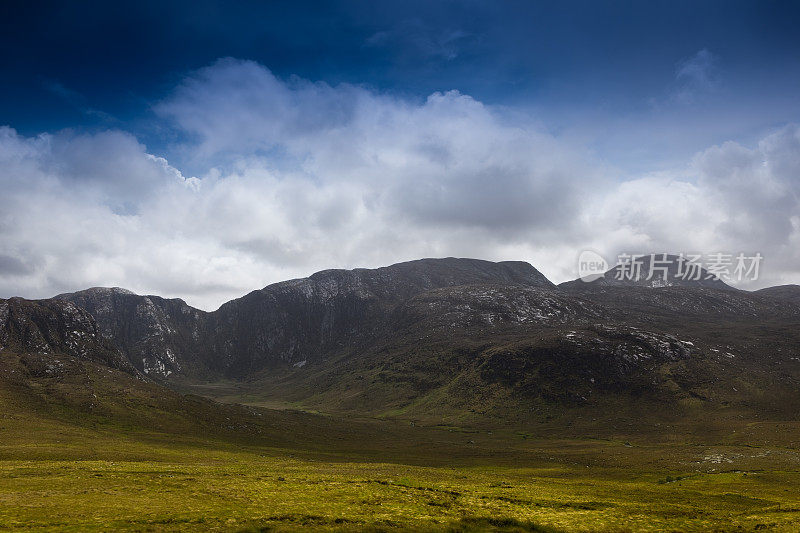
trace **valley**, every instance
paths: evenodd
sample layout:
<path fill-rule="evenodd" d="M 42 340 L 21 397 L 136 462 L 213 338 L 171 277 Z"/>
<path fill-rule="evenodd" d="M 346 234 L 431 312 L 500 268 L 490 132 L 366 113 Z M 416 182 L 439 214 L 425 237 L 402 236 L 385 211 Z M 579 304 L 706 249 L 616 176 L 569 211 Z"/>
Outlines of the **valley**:
<path fill-rule="evenodd" d="M 0 301 L 0 528 L 9 530 L 290 531 L 309 528 L 334 531 L 732 531 L 749 530 L 796 531 L 800 525 L 800 496 L 793 488 L 800 480 L 800 311 L 789 288 L 752 294 L 721 286 L 622 286 L 601 283 L 554 286 L 528 264 L 450 259 L 416 261 L 375 270 L 329 271 L 267 287 L 208 314 L 180 302 L 116 289 L 92 289 L 37 302 L 15 298 Z"/>

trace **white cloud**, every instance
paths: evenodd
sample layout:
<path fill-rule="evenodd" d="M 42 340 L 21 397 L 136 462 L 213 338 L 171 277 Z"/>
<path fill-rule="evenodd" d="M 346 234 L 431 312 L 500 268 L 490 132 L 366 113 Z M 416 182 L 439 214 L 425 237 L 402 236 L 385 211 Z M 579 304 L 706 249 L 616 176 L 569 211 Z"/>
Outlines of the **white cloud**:
<path fill-rule="evenodd" d="M 227 59 L 192 74 L 155 108 L 164 121 L 190 140 L 175 149 L 197 166 L 208 168 L 199 178 L 186 178 L 164 159 L 150 154 L 131 134 L 115 130 L 84 136 L 69 131 L 29 138 L 0 127 L 0 296 L 42 297 L 95 285 L 121 285 L 136 291 L 182 297 L 206 309 L 268 283 L 332 267 L 376 266 L 419 257 L 449 255 L 529 260 L 557 282 L 573 277 L 579 250 L 593 247 L 611 257 L 621 251 L 761 251 L 769 281 L 798 281 L 798 177 L 800 173 L 800 130 L 792 125 L 765 138 L 754 148 L 727 143 L 700 152 L 685 168 L 617 181 L 608 166 L 536 126 L 510 121 L 490 107 L 456 91 L 434 94 L 423 101 L 405 100 L 354 86 L 279 79 L 257 63 Z"/>
<path fill-rule="evenodd" d="M 717 86 L 716 68 L 717 60 L 716 56 L 706 49 L 702 49 L 694 55 L 678 64 L 675 75 L 677 86 L 672 95 L 673 100 L 682 103 L 691 103 L 700 94 L 714 90 Z"/>
<path fill-rule="evenodd" d="M 402 50 L 408 61 L 417 60 L 440 60 L 451 61 L 457 58 L 463 48 L 467 46 L 477 38 L 464 31 L 455 29 L 443 30 L 431 28 L 421 21 L 413 19 L 400 22 L 394 28 L 377 32 L 365 41 L 365 45 L 371 47 L 392 47 L 396 50 Z"/>
<path fill-rule="evenodd" d="M 613 258 L 621 251 L 647 253 L 653 251 L 717 253 L 762 253 L 765 258 L 764 278 L 751 286 L 800 282 L 800 253 L 795 243 L 800 239 L 798 220 L 800 213 L 800 126 L 790 125 L 767 136 L 753 149 L 731 142 L 709 148 L 697 154 L 685 170 L 662 173 L 621 183 L 606 196 L 588 216 L 600 228 L 606 228 L 608 232 L 594 245 Z"/>

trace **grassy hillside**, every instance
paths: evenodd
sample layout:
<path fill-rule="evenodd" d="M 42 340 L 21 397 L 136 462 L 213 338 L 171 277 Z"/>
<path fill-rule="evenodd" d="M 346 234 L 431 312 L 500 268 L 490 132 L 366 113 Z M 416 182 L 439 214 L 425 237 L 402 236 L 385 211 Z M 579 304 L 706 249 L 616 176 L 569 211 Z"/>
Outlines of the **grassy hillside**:
<path fill-rule="evenodd" d="M 685 328 L 680 338 L 651 325 L 652 329 L 571 325 L 559 328 L 534 327 L 504 331 L 497 327 L 489 335 L 477 328 L 426 334 L 412 329 L 355 357 L 347 353 L 322 363 L 254 376 L 251 380 L 186 384 L 184 390 L 224 401 L 268 407 L 284 407 L 324 412 L 462 425 L 499 425 L 526 428 L 569 421 L 577 418 L 596 419 L 599 431 L 610 432 L 614 426 L 627 428 L 633 433 L 646 430 L 654 424 L 685 420 L 704 426 L 706 420 L 797 420 L 800 412 L 800 337 L 795 323 L 706 323 Z"/>
<path fill-rule="evenodd" d="M 186 397 L 93 362 L 59 356 L 62 365 L 57 372 L 36 356 L 3 354 L 0 375 L 0 529 L 175 531 L 288 531 L 309 527 L 319 530 L 548 531 L 754 530 L 795 531 L 800 525 L 800 496 L 791 488 L 800 482 L 800 425 L 794 422 L 763 422 L 733 417 L 697 428 L 674 421 L 630 434 L 623 427 L 607 429 L 588 418 L 572 414 L 525 431 L 505 428 L 412 425 L 409 421 L 357 419 L 221 405 L 196 397 Z"/>

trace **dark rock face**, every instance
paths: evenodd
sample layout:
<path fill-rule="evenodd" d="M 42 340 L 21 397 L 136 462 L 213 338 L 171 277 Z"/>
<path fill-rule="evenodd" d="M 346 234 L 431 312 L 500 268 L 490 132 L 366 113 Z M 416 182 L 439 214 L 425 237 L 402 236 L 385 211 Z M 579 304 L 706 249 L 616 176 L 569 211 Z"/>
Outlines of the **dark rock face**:
<path fill-rule="evenodd" d="M 88 311 L 97 321 L 103 336 L 121 349 L 133 366 L 150 376 L 164 378 L 174 374 L 198 372 L 204 362 L 202 357 L 204 353 L 201 334 L 206 313 L 189 306 L 179 299 L 166 299 L 155 296 L 140 296 L 126 290 L 117 288 L 93 288 L 74 293 L 58 295 L 55 299 L 68 301 Z"/>
<path fill-rule="evenodd" d="M 682 341 L 675 336 L 651 332 L 625 326 L 610 326 L 596 324 L 581 330 L 551 332 L 536 342 L 527 341 L 517 345 L 489 350 L 480 368 L 483 379 L 488 382 L 501 382 L 527 396 L 538 396 L 550 401 L 585 403 L 593 393 L 641 395 L 651 392 L 654 387 L 653 377 L 662 365 L 690 358 L 694 347 L 691 342 Z"/>
<path fill-rule="evenodd" d="M 94 319 L 88 312 L 69 302 L 57 300 L 30 301 L 19 298 L 12 298 L 8 300 L 0 300 L 0 356 L 3 352 L 49 356 L 65 355 L 99 363 L 134 374 L 134 369 L 120 351 L 100 334 L 100 329 Z"/>
<path fill-rule="evenodd" d="M 493 284 L 474 284 L 430 290 L 410 298 L 397 307 L 392 320 L 396 327 L 404 324 L 417 323 L 417 327 L 433 332 L 457 328 L 476 328 L 538 326 L 558 326 L 601 318 L 603 311 L 583 300 L 564 295 L 548 288 Z"/>
<path fill-rule="evenodd" d="M 139 296 L 124 290 L 98 288 L 57 296 L 84 308 L 96 317 L 104 336 L 116 342 L 135 367 L 154 377 L 217 375 L 241 377 L 272 368 L 321 360 L 345 347 L 359 347 L 379 335 L 388 325 L 390 312 L 398 303 L 430 289 L 480 283 L 501 283 L 506 285 L 551 290 L 555 286 L 527 262 L 493 262 L 469 259 L 446 258 L 417 260 L 376 269 L 326 270 L 306 278 L 277 283 L 227 303 L 214 313 L 206 313 L 190 307 L 180 300 L 167 300 L 153 296 Z"/>
<path fill-rule="evenodd" d="M 800 306 L 772 295 L 735 290 L 717 280 L 657 287 L 642 283 L 572 282 L 555 287 L 528 263 L 447 259 L 414 261 L 377 269 L 326 270 L 305 278 L 274 284 L 232 301 L 210 314 L 192 308 L 181 301 L 136 295 L 119 289 L 93 289 L 60 296 L 96 316 L 101 334 L 118 345 L 133 365 L 153 378 L 184 381 L 222 377 L 238 379 L 264 397 L 305 402 L 328 409 L 373 412 L 415 405 L 414 409 L 438 409 L 445 403 L 470 412 L 482 405 L 527 413 L 532 401 L 559 402 L 576 405 L 609 395 L 633 395 L 657 403 L 694 397 L 739 402 L 728 385 L 744 373 L 755 391 L 772 382 L 774 367 L 783 369 L 781 390 L 792 390 L 800 354 Z"/>

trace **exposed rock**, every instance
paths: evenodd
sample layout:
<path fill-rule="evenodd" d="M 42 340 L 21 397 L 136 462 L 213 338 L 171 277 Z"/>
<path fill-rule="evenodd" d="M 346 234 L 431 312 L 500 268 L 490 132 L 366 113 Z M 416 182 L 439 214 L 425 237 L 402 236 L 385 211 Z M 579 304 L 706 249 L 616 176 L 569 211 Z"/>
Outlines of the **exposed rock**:
<path fill-rule="evenodd" d="M 78 292 L 59 295 L 55 299 L 66 300 L 86 310 L 94 316 L 104 337 L 116 344 L 125 354 L 133 366 L 152 377 L 167 377 L 173 374 L 201 372 L 205 364 L 203 358 L 202 329 L 206 313 L 191 307 L 179 299 L 166 299 L 155 296 L 139 296 L 130 291 L 117 288 L 93 288 Z"/>
<path fill-rule="evenodd" d="M 421 319 L 429 329 L 499 326 L 529 325 L 554 326 L 600 318 L 602 310 L 582 300 L 559 294 L 555 291 L 535 287 L 489 284 L 477 285 L 467 285 L 430 290 L 411 298 L 399 306 L 393 321 L 397 324 Z"/>
<path fill-rule="evenodd" d="M 359 346 L 380 334 L 394 305 L 426 290 L 476 283 L 501 283 L 509 285 L 553 289 L 554 285 L 527 262 L 493 262 L 470 259 L 445 258 L 417 260 L 376 269 L 326 270 L 306 278 L 277 283 L 227 303 L 214 313 L 205 313 L 187 305 L 181 300 L 167 300 L 154 296 L 139 296 L 125 290 L 97 288 L 57 296 L 84 308 L 96 317 L 104 335 L 115 342 L 128 357 L 132 364 L 149 375 L 164 377 L 183 375 L 194 376 L 212 374 L 241 377 L 272 368 L 304 361 L 318 361 L 346 345 Z"/>
<path fill-rule="evenodd" d="M 57 300 L 44 300 L 34 301 L 17 298 L 6 300 L 0 300 L 0 354 L 7 352 L 47 355 L 65 355 L 99 363 L 135 374 L 134 369 L 120 351 L 109 341 L 100 334 L 100 330 L 94 319 L 88 312 L 69 302 Z M 58 359 L 52 359 L 51 364 L 56 365 Z"/>

